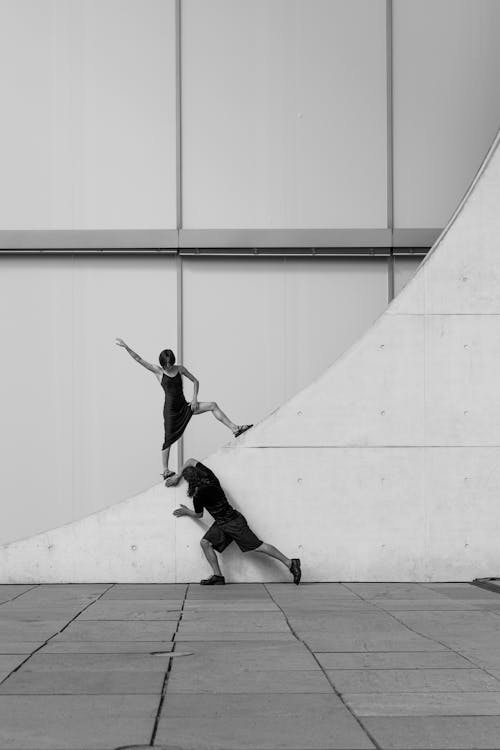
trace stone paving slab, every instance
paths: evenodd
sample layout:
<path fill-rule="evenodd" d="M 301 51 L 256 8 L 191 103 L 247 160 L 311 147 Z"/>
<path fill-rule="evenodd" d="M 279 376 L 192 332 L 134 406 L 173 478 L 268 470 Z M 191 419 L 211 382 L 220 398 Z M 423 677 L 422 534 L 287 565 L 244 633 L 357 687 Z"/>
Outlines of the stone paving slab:
<path fill-rule="evenodd" d="M 368 631 L 363 634 L 355 634 L 351 635 L 325 631 L 309 632 L 305 631 L 300 633 L 300 637 L 313 652 L 356 652 L 373 651 L 377 652 L 390 651 L 435 651 L 448 650 L 446 646 L 429 639 L 413 634 L 408 631 L 395 634 L 376 633 L 372 634 Z"/>
<path fill-rule="evenodd" d="M 57 633 L 67 624 L 67 620 L 63 620 L 30 622 L 11 621 L 6 619 L 3 621 L 0 610 L 0 653 L 2 644 L 12 642 L 34 642 L 36 641 L 43 642 Z"/>
<path fill-rule="evenodd" d="M 500 595 L 495 601 L 480 598 L 456 599 L 447 598 L 441 599 L 405 599 L 376 599 L 376 604 L 379 608 L 390 612 L 407 611 L 437 611 L 496 610 L 500 609 Z"/>
<path fill-rule="evenodd" d="M 493 602 L 496 596 L 498 600 L 498 594 L 470 584 L 460 584 L 433 584 L 427 587 L 442 596 L 446 596 L 453 599 L 491 599 Z"/>
<path fill-rule="evenodd" d="M 500 681 L 478 668 L 464 669 L 428 668 L 426 669 L 340 670 L 327 670 L 327 674 L 337 691 L 341 693 L 396 693 L 419 692 L 469 692 L 500 691 Z"/>
<path fill-rule="evenodd" d="M 104 696 L 116 694 L 121 695 L 139 694 L 143 695 L 150 694 L 160 696 L 166 670 L 136 670 L 132 671 L 107 669 L 103 670 L 96 669 L 83 671 L 66 669 L 59 671 L 55 669 L 48 670 L 24 668 L 16 672 L 0 685 L 0 695 L 100 695 Z"/>
<path fill-rule="evenodd" d="M 349 583 L 345 585 L 350 591 L 365 599 L 370 600 L 377 598 L 406 599 L 426 599 L 433 598 L 437 599 L 442 598 L 446 595 L 444 591 L 442 593 L 437 591 L 433 593 L 433 589 L 419 583 Z"/>
<path fill-rule="evenodd" d="M 433 651 L 431 652 L 392 652 L 372 653 L 368 652 L 362 653 L 317 653 L 316 657 L 323 668 L 340 670 L 345 669 L 349 670 L 396 669 L 447 669 L 470 669 L 477 665 L 461 655 L 451 651 Z"/>
<path fill-rule="evenodd" d="M 146 653 L 166 651 L 170 651 L 174 648 L 171 639 L 167 641 L 63 641 L 59 641 L 54 639 L 44 646 L 41 653 L 46 654 L 108 654 L 119 653 L 123 654 L 132 653 Z"/>
<path fill-rule="evenodd" d="M 286 596 L 298 598 L 313 597 L 323 597 L 327 598 L 342 597 L 357 598 L 355 594 L 345 585 L 341 583 L 302 583 L 298 588 L 289 583 L 269 583 L 264 586 L 273 598 L 279 598 L 282 596 Z"/>
<path fill-rule="evenodd" d="M 334 694 L 300 695 L 289 694 L 241 695 L 194 695 L 186 696 L 174 694 L 169 696 L 165 710 L 160 721 L 156 741 L 159 745 L 164 744 L 168 747 L 190 750 L 194 748 L 202 750 L 272 750 L 336 748 L 361 750 L 374 747 L 358 723 Z"/>
<path fill-rule="evenodd" d="M 287 670 L 221 669 L 214 668 L 211 672 L 189 670 L 177 671 L 176 666 L 180 662 L 176 662 L 168 682 L 168 694 L 180 693 L 199 694 L 203 693 L 212 694 L 218 693 L 229 694 L 295 693 L 332 693 L 332 688 L 328 681 L 320 670 L 301 671 Z"/>
<path fill-rule="evenodd" d="M 296 640 L 291 632 L 282 632 L 276 631 L 272 632 L 256 631 L 250 632 L 240 631 L 200 632 L 196 633 L 180 631 L 176 635 L 176 642 L 215 641 L 213 642 L 235 641 L 248 642 L 246 641 L 261 642 L 295 642 Z"/>
<path fill-rule="evenodd" d="M 39 671 L 48 672 L 55 671 L 59 672 L 68 671 L 90 672 L 110 670 L 115 671 L 150 671 L 165 672 L 170 663 L 171 655 L 167 654 L 163 656 L 152 656 L 150 652 L 140 653 L 89 654 L 83 653 L 69 653 L 64 654 L 48 653 L 44 649 L 32 656 L 20 671 Z"/>
<path fill-rule="evenodd" d="M 279 612 L 252 612 L 236 613 L 232 612 L 212 613 L 187 612 L 183 617 L 179 627 L 179 637 L 192 633 L 207 633 L 223 631 L 228 632 L 279 632 L 290 633 L 289 628 L 283 615 Z"/>
<path fill-rule="evenodd" d="M 4 679 L 17 667 L 26 659 L 26 655 L 22 654 L 23 655 L 0 655 L 0 681 Z"/>
<path fill-rule="evenodd" d="M 188 672 L 201 673 L 206 671 L 209 675 L 214 671 L 259 670 L 320 670 L 319 665 L 307 649 L 299 641 L 285 642 L 259 642 L 255 641 L 239 642 L 224 641 L 226 642 L 208 641 L 210 642 L 191 642 L 188 649 L 193 655 L 188 662 L 175 664 L 174 674 Z"/>
<path fill-rule="evenodd" d="M 475 665 L 490 671 L 495 670 L 500 670 L 500 648 L 498 644 L 496 648 L 484 649 L 464 649 L 462 652 L 463 656 L 471 661 Z"/>
<path fill-rule="evenodd" d="M 363 721 L 364 725 L 383 750 L 472 750 L 497 750 L 500 746 L 500 716 L 431 717 L 389 717 L 377 718 L 368 717 Z"/>
<path fill-rule="evenodd" d="M 1 695 L 0 700 L 0 747 L 27 750 L 81 750 L 108 749 L 133 744 L 149 744 L 159 698 L 153 695 L 113 696 L 106 695 L 90 696 L 13 696 Z"/>
<path fill-rule="evenodd" d="M 149 599 L 147 600 L 162 599 L 178 600 L 184 598 L 187 587 L 187 584 L 116 584 L 100 598 L 103 600 L 126 599 Z"/>
<path fill-rule="evenodd" d="M 176 623 L 162 621 L 158 622 L 110 621 L 81 621 L 77 620 L 53 640 L 65 641 L 158 641 L 171 639 L 176 629 Z"/>
<path fill-rule="evenodd" d="M 33 588 L 32 584 L 28 585 L 4 584 L 0 584 L 0 603 L 12 600 L 13 598 L 21 595 Z"/>
<path fill-rule="evenodd" d="M 238 599 L 216 600 L 218 601 L 199 599 L 186 599 L 184 606 L 184 613 L 193 612 L 211 612 L 209 611 L 224 612 L 230 611 L 239 612 L 265 612 L 269 611 L 276 612 L 280 612 L 279 607 L 269 599 Z"/>
<path fill-rule="evenodd" d="M 150 600 L 140 599 L 138 600 L 101 600 L 93 604 L 80 615 L 79 620 L 172 620 L 178 621 L 182 610 L 182 601 L 160 600 Z"/>
<path fill-rule="evenodd" d="M 36 650 L 43 645 L 44 641 L 36 642 L 4 642 L 0 642 L 0 655 L 21 654 L 29 654 Z"/>
<path fill-rule="evenodd" d="M 368 716 L 465 716 L 500 715 L 500 692 L 432 692 L 418 693 L 414 692 L 401 694 L 389 693 L 344 693 L 343 698 L 356 715 L 361 717 Z"/>
<path fill-rule="evenodd" d="M 228 584 L 224 586 L 210 587 L 193 584 L 189 588 L 187 595 L 187 600 L 205 600 L 212 601 L 234 599 L 250 599 L 270 601 L 270 598 L 263 584 Z"/>

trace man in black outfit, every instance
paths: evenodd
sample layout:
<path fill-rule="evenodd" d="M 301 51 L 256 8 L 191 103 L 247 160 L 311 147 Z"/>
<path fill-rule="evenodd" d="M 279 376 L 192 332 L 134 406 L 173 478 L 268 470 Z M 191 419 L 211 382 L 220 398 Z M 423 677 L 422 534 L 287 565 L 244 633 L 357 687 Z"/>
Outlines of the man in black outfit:
<path fill-rule="evenodd" d="M 209 578 L 201 581 L 201 585 L 225 585 L 225 580 L 220 569 L 216 552 L 222 553 L 234 540 L 242 552 L 255 551 L 265 554 L 282 562 L 292 574 L 294 583 L 298 585 L 301 578 L 301 567 L 299 558 L 289 559 L 274 546 L 261 541 L 248 526 L 244 516 L 230 506 L 218 479 L 210 469 L 194 459 L 188 459 L 180 472 L 166 480 L 166 486 L 177 485 L 182 478 L 186 479 L 188 486 L 187 495 L 193 499 L 194 512 L 182 504 L 173 513 L 175 517 L 188 516 L 195 518 L 201 518 L 205 509 L 213 516 L 214 522 L 200 542 L 205 555 L 213 571 L 213 575 Z"/>

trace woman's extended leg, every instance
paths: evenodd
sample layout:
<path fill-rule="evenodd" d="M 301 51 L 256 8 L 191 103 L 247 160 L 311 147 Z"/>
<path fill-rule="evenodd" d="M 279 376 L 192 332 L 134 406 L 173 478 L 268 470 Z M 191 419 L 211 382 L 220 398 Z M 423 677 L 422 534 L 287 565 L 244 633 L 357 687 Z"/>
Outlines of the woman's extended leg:
<path fill-rule="evenodd" d="M 251 425 L 237 425 L 230 420 L 227 416 L 220 408 L 216 402 L 199 402 L 197 410 L 193 412 L 196 415 L 204 413 L 209 411 L 213 413 L 214 417 L 232 431 L 233 435 L 240 434 L 251 427 Z"/>

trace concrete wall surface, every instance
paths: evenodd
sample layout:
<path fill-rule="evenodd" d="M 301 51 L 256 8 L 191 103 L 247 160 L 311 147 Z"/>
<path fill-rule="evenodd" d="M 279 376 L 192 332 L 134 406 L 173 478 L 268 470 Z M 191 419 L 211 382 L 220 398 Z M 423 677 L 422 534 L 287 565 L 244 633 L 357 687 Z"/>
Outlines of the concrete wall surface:
<path fill-rule="evenodd" d="M 419 271 L 371 329 L 323 375 L 246 434 L 206 459 L 260 537 L 282 548 L 286 555 L 303 557 L 304 580 L 465 580 L 498 572 L 500 465 L 500 291 L 500 158 L 500 133 L 469 191 Z M 0 549 L 1 580 L 6 582 L 69 581 L 190 581 L 204 572 L 198 542 L 204 523 L 172 518 L 171 512 L 185 497 L 185 485 L 167 491 L 161 485 L 85 519 Z M 253 555 L 242 556 L 230 549 L 225 557 L 229 581 L 287 580 L 286 571 Z"/>

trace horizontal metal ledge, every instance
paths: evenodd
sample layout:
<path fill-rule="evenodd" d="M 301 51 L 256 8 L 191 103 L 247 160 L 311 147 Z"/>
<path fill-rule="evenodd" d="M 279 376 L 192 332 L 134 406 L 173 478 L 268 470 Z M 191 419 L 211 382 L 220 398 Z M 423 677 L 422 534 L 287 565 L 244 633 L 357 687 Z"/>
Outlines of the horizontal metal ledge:
<path fill-rule="evenodd" d="M 219 249 L 228 248 L 289 248 L 346 248 L 350 247 L 361 248 L 387 248 L 391 246 L 391 231 L 387 229 L 326 228 L 320 229 L 246 229 L 180 229 L 179 234 L 179 245 L 180 249 L 195 248 L 215 248 Z"/>
<path fill-rule="evenodd" d="M 175 250 L 178 246 L 178 233 L 176 229 L 113 230 L 80 230 L 65 229 L 61 230 L 0 230 L 0 250 L 14 251 L 19 250 L 55 250 L 81 252 L 92 250 L 114 249 L 118 250 L 165 249 L 169 248 Z"/>
<path fill-rule="evenodd" d="M 249 253 L 256 251 L 270 254 L 275 250 L 277 255 L 298 254 L 302 251 L 307 255 L 315 254 L 388 254 L 392 248 L 399 253 L 424 254 L 439 233 L 438 229 L 346 229 L 215 229 L 193 230 L 186 229 L 116 230 L 0 230 L 0 252 L 10 253 L 31 251 L 36 252 L 46 251 L 75 253 L 112 251 L 118 253 L 147 251 L 154 252 L 181 250 L 182 254 L 213 251 L 213 254 L 222 254 L 227 251 Z"/>
<path fill-rule="evenodd" d="M 185 248 L 179 249 L 179 253 L 182 257 L 197 258 L 217 257 L 224 258 L 246 258 L 250 257 L 257 258 L 303 258 L 348 257 L 388 257 L 391 253 L 391 248 L 337 247 L 330 248 L 326 247 L 317 248 L 313 247 L 283 248 L 247 248 L 204 248 Z"/>

